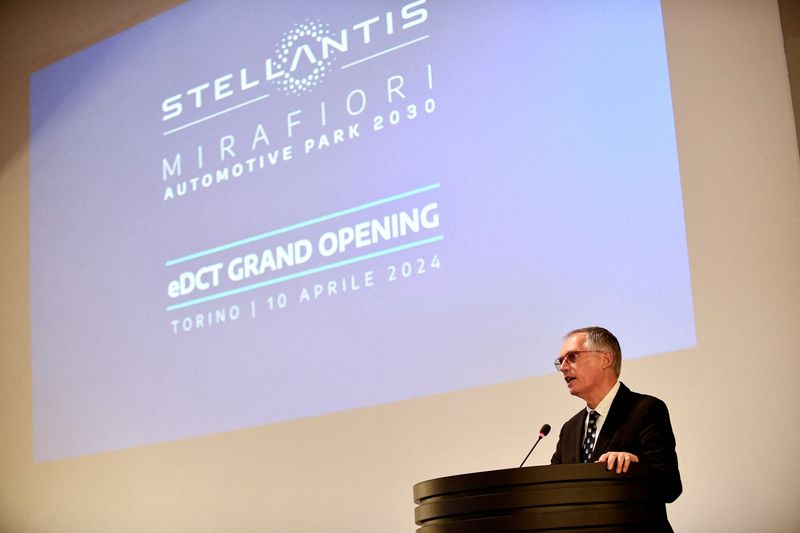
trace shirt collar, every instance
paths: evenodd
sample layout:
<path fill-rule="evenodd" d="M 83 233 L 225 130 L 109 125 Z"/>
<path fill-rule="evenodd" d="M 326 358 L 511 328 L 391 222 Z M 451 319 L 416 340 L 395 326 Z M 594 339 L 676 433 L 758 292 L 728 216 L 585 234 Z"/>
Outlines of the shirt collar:
<path fill-rule="evenodd" d="M 602 417 L 607 416 L 614 399 L 620 387 L 620 382 L 618 379 L 615 384 L 606 395 L 598 404 L 594 410 Z M 592 410 L 587 407 L 587 411 L 591 412 Z"/>

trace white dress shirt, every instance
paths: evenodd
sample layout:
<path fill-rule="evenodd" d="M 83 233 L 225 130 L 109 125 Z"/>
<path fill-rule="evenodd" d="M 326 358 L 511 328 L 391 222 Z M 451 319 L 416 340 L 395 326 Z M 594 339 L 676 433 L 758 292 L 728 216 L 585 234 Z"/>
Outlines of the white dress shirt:
<path fill-rule="evenodd" d="M 596 424 L 596 434 L 598 437 L 609 412 L 613 401 L 620 387 L 620 381 L 617 381 L 615 384 L 606 395 L 598 404 L 594 410 L 599 415 Z M 587 405 L 587 416 L 584 425 L 584 439 L 588 428 L 589 415 L 593 411 Z M 597 438 L 595 438 L 594 446 L 597 442 Z"/>

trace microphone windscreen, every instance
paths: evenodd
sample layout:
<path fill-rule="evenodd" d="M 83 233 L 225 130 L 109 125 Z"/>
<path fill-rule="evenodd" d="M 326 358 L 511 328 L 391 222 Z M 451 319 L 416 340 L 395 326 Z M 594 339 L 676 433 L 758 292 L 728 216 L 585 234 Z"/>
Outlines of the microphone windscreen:
<path fill-rule="evenodd" d="M 540 430 L 540 435 L 543 437 L 547 436 L 551 430 L 551 426 L 548 424 L 544 424 Z"/>

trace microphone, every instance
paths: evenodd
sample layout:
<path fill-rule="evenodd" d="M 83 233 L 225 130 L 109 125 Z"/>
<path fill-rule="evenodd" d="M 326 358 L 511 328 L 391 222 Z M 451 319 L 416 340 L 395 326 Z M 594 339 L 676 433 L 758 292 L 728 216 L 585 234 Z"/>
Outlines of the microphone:
<path fill-rule="evenodd" d="M 550 433 L 551 427 L 549 424 L 544 424 L 541 428 L 539 433 L 538 438 L 522 462 L 519 467 L 521 468 L 527 460 L 535 448 L 542 439 Z"/>

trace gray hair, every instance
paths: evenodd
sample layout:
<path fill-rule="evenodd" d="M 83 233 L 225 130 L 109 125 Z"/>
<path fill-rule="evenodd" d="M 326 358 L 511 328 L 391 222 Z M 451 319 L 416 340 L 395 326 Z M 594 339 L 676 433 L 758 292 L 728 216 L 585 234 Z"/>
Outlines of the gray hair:
<path fill-rule="evenodd" d="M 595 326 L 577 329 L 569 332 L 563 337 L 566 339 L 573 335 L 581 333 L 586 333 L 588 347 L 594 350 L 608 351 L 612 354 L 613 362 L 613 369 L 617 377 L 620 375 L 622 362 L 622 354 L 620 345 L 616 337 L 609 331 L 603 327 Z"/>

